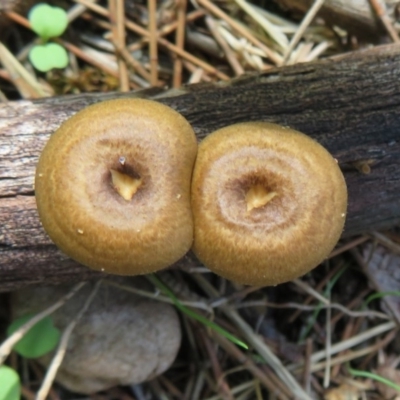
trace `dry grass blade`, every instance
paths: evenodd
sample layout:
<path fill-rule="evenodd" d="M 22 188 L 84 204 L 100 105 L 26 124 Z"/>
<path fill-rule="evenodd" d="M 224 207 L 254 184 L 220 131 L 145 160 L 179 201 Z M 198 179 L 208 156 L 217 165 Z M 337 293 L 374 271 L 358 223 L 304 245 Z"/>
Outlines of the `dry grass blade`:
<path fill-rule="evenodd" d="M 307 293 L 312 296 L 323 304 L 329 306 L 330 304 L 329 300 L 327 299 L 322 295 L 305 282 L 300 279 L 296 279 L 292 281 L 295 285 L 296 285 L 302 289 Z"/>
<path fill-rule="evenodd" d="M 389 34 L 394 43 L 400 43 L 400 39 L 398 33 L 394 27 L 390 19 L 387 14 L 386 8 L 384 2 L 380 0 L 369 0 L 370 3 L 375 12 L 382 22 L 386 30 Z"/>
<path fill-rule="evenodd" d="M 20 95 L 24 98 L 36 98 L 45 97 L 50 95 L 50 93 L 46 92 L 43 87 L 26 69 L 5 46 L 0 41 L 0 60 L 3 65 L 6 69 L 12 78 L 14 85 L 18 88 Z"/>
<path fill-rule="evenodd" d="M 116 64 L 114 63 L 111 64 L 106 62 L 108 57 L 104 57 L 104 54 L 94 50 L 89 51 L 88 48 L 85 52 L 84 47 L 80 48 L 66 41 L 60 39 L 56 39 L 57 42 L 61 44 L 69 51 L 74 54 L 79 58 L 103 71 L 112 76 L 119 78 L 118 70 Z"/>
<path fill-rule="evenodd" d="M 331 346 L 330 351 L 330 355 L 335 354 L 342 351 L 350 349 L 366 341 L 387 331 L 396 328 L 395 322 L 391 321 L 382 324 L 370 329 L 363 332 L 351 338 L 344 341 L 339 342 Z M 325 358 L 326 356 L 326 351 L 322 350 L 315 353 L 310 357 L 313 364 Z"/>
<path fill-rule="evenodd" d="M 377 232 L 373 231 L 375 232 L 371 232 L 371 234 L 377 241 L 383 245 L 388 249 L 398 255 L 400 255 L 400 244 L 396 243 L 389 238 L 385 235 L 381 233 Z"/>
<path fill-rule="evenodd" d="M 317 59 L 329 48 L 333 45 L 333 42 L 329 41 L 323 41 L 317 45 L 309 52 L 307 56 L 304 57 L 303 62 L 309 62 L 313 61 Z"/>
<path fill-rule="evenodd" d="M 364 356 L 371 356 L 371 354 L 374 354 L 379 351 L 394 339 L 399 330 L 397 329 L 390 332 L 387 337 L 370 346 L 364 347 L 358 350 L 348 350 L 341 355 L 331 358 L 330 365 L 335 366 L 341 367 L 345 363 L 354 360 L 359 359 Z M 326 364 L 325 361 L 311 364 L 310 372 L 317 372 L 324 369 Z M 291 365 L 290 370 L 295 369 Z"/>
<path fill-rule="evenodd" d="M 238 4 L 250 17 L 256 21 L 275 42 L 279 47 L 282 53 L 288 46 L 288 41 L 286 35 L 283 34 L 278 27 L 271 23 L 268 19 L 264 17 L 264 15 L 253 8 L 251 4 L 244 0 L 235 0 L 236 4 Z"/>
<path fill-rule="evenodd" d="M 267 301 L 245 301 L 235 307 L 238 309 L 250 307 L 254 307 L 265 306 L 273 308 L 283 309 L 288 308 L 293 308 L 304 311 L 313 311 L 317 309 L 333 309 L 340 310 L 344 314 L 348 316 L 356 318 L 359 317 L 377 318 L 389 320 L 392 318 L 384 313 L 376 311 L 369 310 L 365 311 L 352 311 L 344 306 L 338 303 L 320 304 L 313 306 L 309 306 L 298 303 L 289 302 L 283 303 L 274 303 Z M 219 305 L 212 305 L 213 307 L 217 307 Z"/>
<path fill-rule="evenodd" d="M 226 58 L 230 65 L 236 76 L 241 76 L 244 72 L 243 68 L 237 59 L 234 53 L 230 48 L 228 44 L 220 34 L 218 25 L 215 20 L 211 16 L 207 16 L 205 20 L 208 27 L 211 33 L 225 54 Z"/>
<path fill-rule="evenodd" d="M 135 288 L 130 286 L 117 283 L 106 279 L 103 283 L 138 295 L 155 300 L 163 302 L 170 304 L 174 304 L 174 301 L 170 297 L 162 295 L 159 291 L 151 292 Z M 179 299 L 179 302 L 185 306 L 186 306 L 203 310 L 207 312 L 213 317 L 214 312 L 212 308 L 208 304 L 203 301 L 191 301 L 183 300 Z"/>
<path fill-rule="evenodd" d="M 207 335 L 202 335 L 201 337 L 203 341 L 205 349 L 207 353 L 210 360 L 211 364 L 217 384 L 217 389 L 221 394 L 224 400 L 234 400 L 232 395 L 231 390 L 224 377 L 221 366 L 216 353 L 215 348 Z"/>
<path fill-rule="evenodd" d="M 112 30 L 112 39 L 117 49 L 125 49 L 125 17 L 124 0 L 113 0 L 109 2 L 110 19 Z M 119 75 L 120 89 L 123 93 L 129 90 L 129 79 L 127 66 L 124 59 L 118 58 L 117 62 L 118 66 Z"/>
<path fill-rule="evenodd" d="M 149 19 L 148 28 L 150 39 L 149 47 L 150 57 L 150 65 L 151 81 L 150 79 L 151 86 L 156 86 L 158 82 L 158 54 L 157 31 L 157 21 L 156 17 L 157 9 L 157 5 L 156 0 L 148 0 L 148 11 Z"/>
<path fill-rule="evenodd" d="M 1 89 L 0 92 L 0 102 L 6 102 L 8 100 L 6 96 L 5 95 Z M 1 77 L 1 73 L 0 75 Z"/>
<path fill-rule="evenodd" d="M 284 57 L 284 62 L 286 63 L 290 57 L 291 53 L 296 46 L 303 35 L 305 31 L 312 21 L 319 10 L 322 6 L 325 0 L 315 0 L 312 6 L 309 10 L 304 18 L 295 34 L 292 38 L 289 45 L 286 50 Z"/>
<path fill-rule="evenodd" d="M 223 312 L 240 330 L 243 336 L 248 342 L 271 367 L 280 378 L 288 387 L 297 398 L 307 400 L 312 400 L 311 398 L 303 389 L 292 375 L 284 366 L 280 361 L 254 331 L 232 307 L 223 304 L 220 308 Z M 218 292 L 200 275 L 195 275 L 195 278 L 198 283 L 210 297 L 214 297 L 218 296 Z"/>
<path fill-rule="evenodd" d="M 208 10 L 217 17 L 223 20 L 230 26 L 239 34 L 241 35 L 251 43 L 262 50 L 265 54 L 266 58 L 267 57 L 277 65 L 281 65 L 283 60 L 278 54 L 270 49 L 259 40 L 255 37 L 242 25 L 236 21 L 231 18 L 218 7 L 208 0 L 198 0 L 199 4 Z"/>
<path fill-rule="evenodd" d="M 340 246 L 333 250 L 331 254 L 329 255 L 329 259 L 334 257 L 359 245 L 369 240 L 369 237 L 366 235 L 364 235 L 352 240 L 347 243 Z"/>
<path fill-rule="evenodd" d="M 212 75 L 214 75 L 220 79 L 225 80 L 229 80 L 229 77 L 225 74 L 217 70 L 217 69 L 186 51 L 181 49 L 167 40 L 159 36 L 157 38 L 157 43 L 164 47 L 170 51 L 200 67 Z M 109 18 L 109 12 L 104 8 L 96 4 L 91 3 L 89 0 L 74 0 L 75 2 L 83 4 L 93 11 L 105 17 Z M 127 19 L 125 22 L 126 27 L 137 34 L 146 38 L 150 41 L 150 35 L 149 31 Z"/>
<path fill-rule="evenodd" d="M 185 31 L 186 20 L 186 16 L 187 0 L 179 0 L 177 3 L 177 10 L 176 12 L 177 16 L 176 27 L 177 25 L 176 31 L 175 42 L 176 46 L 182 50 L 184 49 Z M 182 84 L 182 68 L 183 64 L 181 58 L 176 56 L 174 61 L 173 70 L 173 88 L 179 88 Z"/>
<path fill-rule="evenodd" d="M 291 395 L 290 393 L 284 385 L 281 387 L 277 387 L 276 385 L 252 360 L 237 347 L 225 338 L 220 335 L 216 333 L 212 333 L 213 338 L 219 343 L 224 350 L 238 361 L 242 365 L 248 370 L 252 373 L 255 378 L 260 380 L 261 383 L 268 389 L 271 394 L 275 395 L 277 399 L 284 400 L 289 400 Z"/>
<path fill-rule="evenodd" d="M 330 352 L 332 336 L 331 323 L 331 308 L 328 307 L 326 310 L 326 332 L 325 345 L 326 361 L 326 365 L 324 373 L 324 377 L 323 384 L 324 388 L 328 388 L 330 384 L 331 361 L 331 350 Z"/>
<path fill-rule="evenodd" d="M 232 394 L 237 395 L 238 395 L 241 393 L 242 393 L 250 388 L 252 388 L 257 384 L 257 380 L 251 380 L 253 381 L 246 382 L 242 384 L 235 386 L 237 387 L 232 388 Z M 219 395 L 215 396 L 209 397 L 205 399 L 203 400 L 223 400 L 221 396 Z"/>
<path fill-rule="evenodd" d="M 240 316 L 234 309 L 223 305 L 221 308 L 228 317 L 241 329 L 244 336 L 260 355 L 271 367 L 280 378 L 288 387 L 297 398 L 307 400 L 311 400 L 311 397 L 307 394 L 288 370 L 283 365 L 277 357 L 272 352 L 268 347 L 245 321 Z"/>
<path fill-rule="evenodd" d="M 59 367 L 61 364 L 66 352 L 70 336 L 75 327 L 78 322 L 82 317 L 89 307 L 97 292 L 102 282 L 98 281 L 90 294 L 87 298 L 80 311 L 75 317 L 68 325 L 65 329 L 61 337 L 59 345 L 51 362 L 48 368 L 43 382 L 41 387 L 37 393 L 36 400 L 45 400 L 48 394 L 57 372 Z"/>

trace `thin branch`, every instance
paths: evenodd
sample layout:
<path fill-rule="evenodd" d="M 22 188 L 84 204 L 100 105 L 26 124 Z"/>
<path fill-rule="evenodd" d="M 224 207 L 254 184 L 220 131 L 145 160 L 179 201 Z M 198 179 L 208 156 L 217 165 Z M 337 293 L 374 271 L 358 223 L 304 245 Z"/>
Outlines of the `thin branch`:
<path fill-rule="evenodd" d="M 177 0 L 177 26 L 175 38 L 175 42 L 176 46 L 182 50 L 184 49 L 185 34 L 186 16 L 187 0 Z M 179 88 L 182 84 L 182 59 L 176 56 L 174 61 L 173 70 L 173 88 Z"/>
<path fill-rule="evenodd" d="M 124 4 L 123 0 L 109 0 L 109 10 L 110 20 L 112 28 L 112 40 L 115 44 L 117 49 L 125 48 L 125 13 Z M 128 69 L 125 60 L 119 57 L 117 61 L 118 66 L 120 89 L 123 93 L 129 90 L 129 82 Z"/>
<path fill-rule="evenodd" d="M 150 79 L 151 86 L 157 86 L 158 80 L 158 55 L 157 32 L 157 5 L 156 0 L 148 0 L 148 28 L 150 40 L 149 45 L 150 64 L 150 68 L 151 80 Z"/>
<path fill-rule="evenodd" d="M 370 3 L 372 7 L 384 26 L 394 43 L 399 43 L 400 39 L 398 34 L 393 25 L 388 15 L 387 16 L 387 11 L 384 2 L 377 0 L 369 0 Z"/>

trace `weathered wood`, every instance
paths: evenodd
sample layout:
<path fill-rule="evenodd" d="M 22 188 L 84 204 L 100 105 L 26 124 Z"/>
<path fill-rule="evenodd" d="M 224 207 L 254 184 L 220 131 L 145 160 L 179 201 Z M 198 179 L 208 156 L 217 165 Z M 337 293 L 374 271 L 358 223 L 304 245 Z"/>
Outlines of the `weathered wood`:
<path fill-rule="evenodd" d="M 382 23 L 380 22 L 373 9 L 369 0 L 325 0 L 318 12 L 317 16 L 323 18 L 327 24 L 334 26 L 338 26 L 359 37 L 369 36 L 371 40 L 377 40 L 380 33 L 384 32 Z M 303 15 L 309 11 L 315 0 L 275 0 L 283 9 Z M 390 16 L 393 12 L 393 6 L 388 5 Z"/>
<path fill-rule="evenodd" d="M 155 89 L 127 94 L 107 94 L 68 96 L 31 101 L 12 102 L 0 105 L 0 291 L 20 287 L 29 283 L 56 282 L 85 278 L 96 275 L 63 256 L 52 244 L 43 231 L 38 220 L 34 199 L 33 182 L 34 171 L 38 156 L 49 136 L 63 120 L 89 104 L 112 97 L 137 96 L 155 98 L 181 112 L 193 126 L 199 139 L 216 129 L 232 123 L 251 120 L 263 120 L 286 125 L 304 132 L 318 140 L 337 158 L 345 174 L 349 190 L 349 211 L 344 235 L 354 235 L 367 230 L 392 226 L 400 222 L 400 67 L 400 47 L 386 46 L 325 61 L 276 69 L 254 76 L 244 77 L 228 84 L 200 85 L 190 86 L 178 91 L 166 91 Z M 368 175 L 358 170 L 369 165 L 372 170 Z"/>

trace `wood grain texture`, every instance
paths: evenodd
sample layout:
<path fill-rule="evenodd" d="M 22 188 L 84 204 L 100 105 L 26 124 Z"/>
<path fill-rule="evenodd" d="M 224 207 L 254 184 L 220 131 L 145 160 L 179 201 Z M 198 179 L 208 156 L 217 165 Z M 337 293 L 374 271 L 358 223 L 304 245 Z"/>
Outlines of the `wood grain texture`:
<path fill-rule="evenodd" d="M 360 37 L 369 36 L 371 40 L 377 40 L 377 33 L 383 33 L 383 27 L 372 8 L 369 0 L 325 0 L 317 15 L 325 20 L 327 24 L 334 26 L 338 26 Z M 298 13 L 302 16 L 309 11 L 315 0 L 275 0 L 284 10 Z"/>
<path fill-rule="evenodd" d="M 345 176 L 349 191 L 348 216 L 344 236 L 355 235 L 368 230 L 389 227 L 400 223 L 400 48 L 396 46 L 385 46 L 324 61 L 274 69 L 258 75 L 247 76 L 228 83 L 189 86 L 177 91 L 153 89 L 127 94 L 116 93 L 68 96 L 30 101 L 11 102 L 0 105 L 0 292 L 33 283 L 63 282 L 97 275 L 66 258 L 53 246 L 41 227 L 37 216 L 34 198 L 33 179 L 38 157 L 50 134 L 69 116 L 90 104 L 110 98 L 135 97 L 154 98 L 182 113 L 193 126 L 199 140 L 215 129 L 237 122 L 261 120 L 278 123 L 306 133 L 320 142 L 337 158 Z M 360 173 L 360 166 L 372 168 L 369 174 Z M 197 265 L 195 259 L 188 258 L 179 265 L 189 262 Z"/>

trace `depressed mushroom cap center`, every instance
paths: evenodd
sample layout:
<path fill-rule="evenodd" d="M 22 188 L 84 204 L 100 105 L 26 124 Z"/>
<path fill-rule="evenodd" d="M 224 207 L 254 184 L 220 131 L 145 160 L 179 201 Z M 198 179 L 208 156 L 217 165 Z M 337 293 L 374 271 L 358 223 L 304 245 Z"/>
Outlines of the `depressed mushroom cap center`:
<path fill-rule="evenodd" d="M 347 192 L 344 179 L 335 159 L 316 141 L 299 132 L 273 124 L 260 122 L 235 124 L 211 133 L 200 145 L 192 180 L 192 206 L 195 230 L 193 250 L 202 262 L 216 273 L 239 283 L 260 286 L 273 285 L 297 278 L 318 265 L 333 249 L 343 230 L 347 205 Z"/>

